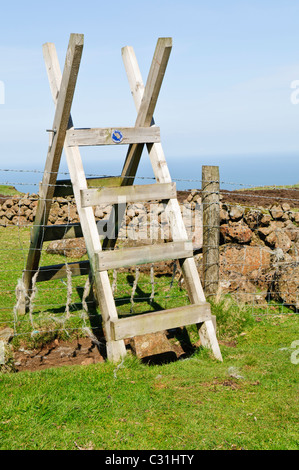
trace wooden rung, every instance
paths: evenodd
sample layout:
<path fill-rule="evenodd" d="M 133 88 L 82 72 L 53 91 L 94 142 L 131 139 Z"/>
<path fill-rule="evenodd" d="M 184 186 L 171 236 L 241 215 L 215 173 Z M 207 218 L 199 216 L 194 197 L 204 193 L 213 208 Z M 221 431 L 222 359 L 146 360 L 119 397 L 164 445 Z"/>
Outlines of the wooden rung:
<path fill-rule="evenodd" d="M 84 146 L 107 145 L 132 144 L 145 143 L 156 143 L 160 142 L 160 128 L 155 126 L 150 127 L 142 127 L 120 128 L 96 128 L 76 129 L 72 128 L 67 131 L 67 140 L 68 146 Z"/>
<path fill-rule="evenodd" d="M 210 303 L 204 302 L 202 304 L 196 305 L 192 305 L 154 312 L 132 316 L 111 321 L 111 334 L 114 341 L 119 340 L 170 329 L 188 325 L 201 323 L 211 319 Z"/>
<path fill-rule="evenodd" d="M 65 239 L 70 239 L 83 237 L 82 227 L 80 223 L 69 223 L 71 224 L 51 225 L 43 226 L 44 230 L 43 237 L 43 242 L 50 241 Z M 97 226 L 99 234 L 105 234 L 107 225 L 107 220 L 103 219 L 97 221 Z"/>
<path fill-rule="evenodd" d="M 124 179 L 123 177 L 119 177 L 109 176 L 110 177 L 87 178 L 86 180 L 88 188 L 93 188 L 110 187 L 114 186 L 118 187 L 123 183 Z M 64 180 L 58 180 L 54 192 L 54 197 L 60 197 L 71 196 L 74 194 L 72 184 L 70 179 L 66 179 Z"/>
<path fill-rule="evenodd" d="M 44 226 L 43 241 L 50 241 L 64 239 L 76 238 L 83 237 L 82 229 L 80 223 L 69 223 L 71 224 L 51 225 Z"/>
<path fill-rule="evenodd" d="M 167 243 L 120 249 L 95 252 L 95 266 L 98 271 L 105 271 L 111 269 L 116 269 L 122 267 L 127 267 L 141 264 L 152 263 L 166 260 L 177 259 L 181 259 L 193 257 L 193 246 L 191 241 L 178 241 Z"/>
<path fill-rule="evenodd" d="M 57 265 L 53 265 L 40 267 L 37 277 L 36 282 L 40 282 L 52 280 L 65 278 L 67 277 L 66 264 L 61 264 Z M 88 260 L 87 261 L 83 261 L 68 263 L 70 269 L 73 276 L 85 275 L 89 274 L 90 268 L 90 264 Z"/>
<path fill-rule="evenodd" d="M 169 183 L 160 183 L 145 185 L 138 185 L 114 187 L 107 187 L 100 189 L 89 189 L 81 190 L 81 206 L 83 207 L 96 206 L 102 204 L 132 203 L 139 202 L 168 199 L 176 198 L 176 184 L 173 182 Z"/>
<path fill-rule="evenodd" d="M 124 178 L 120 176 L 106 176 L 108 177 L 88 178 L 86 179 L 88 188 L 92 188 L 111 187 L 115 187 L 121 186 L 124 180 Z"/>

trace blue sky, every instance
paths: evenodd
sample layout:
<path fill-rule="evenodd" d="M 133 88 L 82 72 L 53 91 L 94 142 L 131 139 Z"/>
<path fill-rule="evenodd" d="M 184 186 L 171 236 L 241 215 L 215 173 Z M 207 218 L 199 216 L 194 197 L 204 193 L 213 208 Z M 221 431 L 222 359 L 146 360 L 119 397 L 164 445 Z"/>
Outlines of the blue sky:
<path fill-rule="evenodd" d="M 287 160 L 294 166 L 286 172 L 289 184 L 299 181 L 299 106 L 291 103 L 292 82 L 299 79 L 299 32 L 298 28 L 299 0 L 183 0 L 165 0 L 142 2 L 134 0 L 108 2 L 83 0 L 42 2 L 29 0 L 10 2 L 1 5 L 0 56 L 0 82 L 5 90 L 5 101 L 0 106 L 0 168 L 33 169 L 43 170 L 48 146 L 48 135 L 45 130 L 52 127 L 54 111 L 42 54 L 42 43 L 54 41 L 62 67 L 70 33 L 84 33 L 85 39 L 83 55 L 72 110 L 75 127 L 134 126 L 136 114 L 121 57 L 121 46 L 133 45 L 145 82 L 158 37 L 172 36 L 173 48 L 156 109 L 155 120 L 160 127 L 163 147 L 174 177 L 194 177 L 195 171 L 200 180 L 202 164 L 222 164 L 226 178 L 246 179 L 246 170 L 242 175 L 242 164 L 249 156 L 253 161 L 272 165 L 272 174 L 282 178 Z M 88 173 L 91 169 L 97 174 L 119 173 L 125 154 L 124 148 L 83 150 Z M 150 171 L 145 161 L 143 174 Z M 239 174 L 234 173 L 237 161 L 239 165 Z"/>

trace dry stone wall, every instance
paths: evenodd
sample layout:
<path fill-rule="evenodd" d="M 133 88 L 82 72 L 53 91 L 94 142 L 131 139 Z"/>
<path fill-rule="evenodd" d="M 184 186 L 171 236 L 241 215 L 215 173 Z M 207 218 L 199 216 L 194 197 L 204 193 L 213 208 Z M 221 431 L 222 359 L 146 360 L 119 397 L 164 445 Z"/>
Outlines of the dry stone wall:
<path fill-rule="evenodd" d="M 240 205 L 230 204 L 220 201 L 220 286 L 223 292 L 233 292 L 241 301 L 257 303 L 262 303 L 271 298 L 299 309 L 299 212 L 286 203 L 273 205 L 269 208 L 258 207 L 247 207 Z M 127 208 L 119 234 L 121 243 L 134 245 L 159 242 L 171 240 L 171 233 L 163 202 L 157 201 L 150 204 L 131 204 Z M 33 224 L 39 197 L 35 194 L 21 196 L 16 196 L 6 199 L 0 206 L 0 226 L 8 226 L 15 225 L 21 227 Z M 189 237 L 193 240 L 194 246 L 199 249 L 202 245 L 202 212 L 200 192 L 193 189 L 180 206 Z M 63 224 L 79 222 L 76 205 L 72 196 L 53 199 L 48 224 Z M 51 253 L 59 253 L 66 256 L 80 258 L 87 252 L 83 239 L 50 242 L 47 250 Z M 112 207 L 105 205 L 94 208 L 96 220 L 109 220 Z M 173 263 L 162 263 L 160 272 L 169 274 L 173 273 Z M 202 271 L 201 267 L 202 257 L 198 253 L 197 259 L 200 276 Z"/>
<path fill-rule="evenodd" d="M 223 203 L 220 210 L 220 285 L 223 291 L 233 293 L 242 302 L 256 304 L 265 304 L 269 299 L 281 303 L 297 311 L 299 307 L 299 212 L 293 209 L 286 203 L 272 205 L 270 208 L 253 208 L 230 205 Z"/>
<path fill-rule="evenodd" d="M 152 203 L 140 204 L 128 204 L 120 229 L 119 236 L 120 240 L 129 240 L 136 244 L 141 241 L 146 243 L 149 239 L 152 244 L 156 241 L 167 240 L 171 238 L 170 228 L 165 210 L 165 204 L 160 201 L 153 201 Z M 7 226 L 14 225 L 22 227 L 32 224 L 36 213 L 38 198 L 36 194 L 27 194 L 22 197 L 16 196 L 6 199 L 0 206 L 0 226 Z M 79 222 L 79 218 L 74 200 L 71 196 L 66 197 L 58 197 L 53 199 L 49 216 L 48 225 L 74 223 Z M 195 203 L 190 204 L 186 203 L 182 207 L 182 212 L 188 235 L 193 241 L 196 247 L 200 247 L 202 243 L 202 221 L 201 208 L 198 203 L 195 210 Z M 94 212 L 96 221 L 105 220 L 109 221 L 109 217 L 112 209 L 112 205 L 102 205 L 94 208 Z M 99 226 L 99 233 L 101 234 L 100 224 Z"/>

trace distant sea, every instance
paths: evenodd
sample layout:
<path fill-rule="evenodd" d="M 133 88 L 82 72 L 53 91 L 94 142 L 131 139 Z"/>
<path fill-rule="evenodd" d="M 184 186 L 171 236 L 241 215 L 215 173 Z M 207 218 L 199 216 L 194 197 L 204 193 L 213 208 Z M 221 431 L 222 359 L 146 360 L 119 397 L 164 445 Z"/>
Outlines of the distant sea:
<path fill-rule="evenodd" d="M 299 183 L 299 150 L 298 154 L 272 155 L 256 155 L 224 156 L 193 157 L 183 156 L 180 158 L 167 158 L 168 166 L 173 180 L 176 180 L 177 189 L 183 189 L 201 188 L 202 170 L 202 165 L 214 165 L 219 166 L 220 182 L 221 189 L 234 190 L 246 187 L 267 186 L 275 185 L 279 186 L 284 185 L 291 185 Z M 146 168 L 137 173 L 146 175 Z M 148 168 L 148 174 L 151 169 L 150 164 Z"/>
<path fill-rule="evenodd" d="M 252 155 L 226 156 L 206 156 L 190 157 L 182 155 L 181 157 L 166 157 L 172 179 L 176 182 L 178 191 L 201 187 L 202 165 L 214 165 L 219 166 L 220 176 L 220 184 L 222 189 L 231 190 L 260 186 L 283 185 L 291 185 L 299 183 L 299 150 L 298 154 Z M 22 192 L 37 193 L 39 183 L 42 179 L 44 167 L 28 163 L 20 168 L 16 166 L 6 168 L 3 161 L 0 171 L 0 184 L 10 184 Z M 84 162 L 85 175 L 95 175 L 99 176 L 108 175 L 115 176 L 120 174 L 123 160 L 118 161 L 114 159 L 106 160 L 102 171 L 100 161 Z M 148 155 L 145 151 L 140 164 L 140 169 L 135 180 L 135 184 L 149 184 L 155 182 Z M 66 163 L 61 164 L 59 179 L 68 178 Z M 13 169 L 15 171 L 2 171 Z"/>

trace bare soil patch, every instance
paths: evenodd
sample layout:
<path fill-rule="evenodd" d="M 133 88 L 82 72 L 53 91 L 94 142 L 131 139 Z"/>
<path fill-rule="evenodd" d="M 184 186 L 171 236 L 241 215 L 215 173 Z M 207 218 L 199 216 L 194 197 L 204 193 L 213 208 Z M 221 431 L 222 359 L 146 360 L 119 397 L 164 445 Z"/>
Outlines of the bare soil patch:
<path fill-rule="evenodd" d="M 68 365 L 86 365 L 100 362 L 104 362 L 104 358 L 98 347 L 88 338 L 82 338 L 72 341 L 59 341 L 57 339 L 50 343 L 46 344 L 40 348 L 31 350 L 26 350 L 25 348 L 21 348 L 17 351 L 14 354 L 15 367 L 16 371 L 24 371 L 28 370 L 33 371 L 41 370 L 53 367 Z"/>
<path fill-rule="evenodd" d="M 221 191 L 223 198 L 222 202 L 252 206 L 270 207 L 270 206 L 279 204 L 284 203 L 288 203 L 291 208 L 299 208 L 299 189 L 261 189 L 257 190 L 231 191 Z"/>
<path fill-rule="evenodd" d="M 89 338 L 78 338 L 71 341 L 64 341 L 56 339 L 54 341 L 47 343 L 36 349 L 27 349 L 23 346 L 14 352 L 14 369 L 16 372 L 25 371 L 36 371 L 56 367 L 75 365 L 86 365 L 106 362 L 106 353 L 105 338 L 101 337 L 97 344 Z M 165 338 L 162 347 L 157 347 L 155 338 L 155 334 L 142 336 L 125 340 L 126 349 L 132 352 L 144 362 L 151 364 L 157 364 L 174 361 L 192 353 L 194 349 L 186 336 L 184 329 L 178 329 L 180 332 L 180 341 L 171 341 L 173 334 L 164 334 Z"/>
<path fill-rule="evenodd" d="M 251 207 L 256 207 L 260 206 L 265 208 L 270 206 L 287 202 L 291 208 L 299 208 L 299 189 L 267 189 L 247 190 L 239 190 L 233 191 L 225 190 L 221 190 L 222 200 L 223 203 L 245 205 Z M 190 191 L 178 191 L 178 199 L 180 203 L 184 202 L 190 193 Z M 201 194 L 201 190 L 197 191 Z"/>
<path fill-rule="evenodd" d="M 278 189 L 260 189 L 252 190 L 248 189 L 231 191 L 227 190 L 221 190 L 222 200 L 223 202 L 246 205 L 253 206 L 261 206 L 266 207 L 284 202 L 288 202 L 290 206 L 299 208 L 299 189 Z M 180 203 L 184 202 L 190 193 L 190 189 L 185 191 L 177 191 L 178 200 Z M 0 194 L 0 204 L 3 204 L 7 199 L 11 199 L 12 196 L 9 196 Z M 200 195 L 202 190 L 198 189 Z"/>

